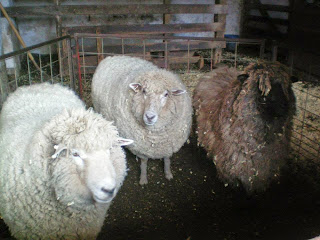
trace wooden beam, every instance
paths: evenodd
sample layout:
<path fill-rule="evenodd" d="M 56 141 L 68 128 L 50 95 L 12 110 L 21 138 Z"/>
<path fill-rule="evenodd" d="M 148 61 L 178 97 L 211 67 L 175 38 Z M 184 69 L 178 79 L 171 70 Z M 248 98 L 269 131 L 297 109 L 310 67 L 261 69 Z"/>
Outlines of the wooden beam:
<path fill-rule="evenodd" d="M 67 5 L 53 6 L 51 5 L 35 6 L 7 7 L 6 9 L 8 13 L 11 17 L 32 16 L 50 16 L 54 17 L 57 15 L 65 16 L 86 15 L 104 15 L 133 14 L 137 15 L 156 14 L 199 14 L 203 13 L 226 14 L 227 12 L 227 6 L 219 4 L 126 4 L 128 5 L 120 4 L 110 4 L 106 5 Z"/>
<path fill-rule="evenodd" d="M 268 18 L 260 16 L 254 16 L 250 15 L 252 16 L 248 16 L 248 21 L 265 22 L 269 21 L 268 20 Z M 273 23 L 276 24 L 288 26 L 289 25 L 289 21 L 288 19 L 272 18 Z"/>
<path fill-rule="evenodd" d="M 267 4 L 263 4 L 256 2 L 254 2 L 250 3 L 250 0 L 247 4 L 250 9 L 260 9 L 268 11 L 273 11 L 286 12 L 290 12 L 291 10 L 290 6 L 278 5 Z"/>
<path fill-rule="evenodd" d="M 102 33 L 115 33 L 138 34 L 153 34 L 176 33 L 195 32 L 199 32 L 224 31 L 225 27 L 225 23 L 216 23 L 206 24 L 199 23 L 195 24 L 165 24 L 167 25 L 159 24 L 132 25 L 116 25 L 94 26 L 83 26 L 66 27 L 68 33 L 71 34 L 82 32 L 85 33 L 95 33 L 96 27 L 100 27 Z"/>
<path fill-rule="evenodd" d="M 260 0 L 253 0 L 253 3 L 256 4 L 259 11 L 263 18 L 264 17 L 266 20 L 266 24 L 267 22 L 269 26 L 271 31 L 274 33 L 279 33 L 279 31 L 273 20 L 269 15 L 268 11 L 264 8 L 263 9 L 263 4 L 261 4 Z"/>

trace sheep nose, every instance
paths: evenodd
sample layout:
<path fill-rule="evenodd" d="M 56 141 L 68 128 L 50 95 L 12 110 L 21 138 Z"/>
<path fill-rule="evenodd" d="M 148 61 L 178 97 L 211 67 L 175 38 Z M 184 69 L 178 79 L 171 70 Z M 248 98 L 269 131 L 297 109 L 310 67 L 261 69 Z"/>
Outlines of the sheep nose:
<path fill-rule="evenodd" d="M 103 187 L 102 186 L 101 191 L 107 194 L 112 195 L 114 194 L 115 188 L 109 189 Z"/>
<path fill-rule="evenodd" d="M 146 113 L 146 116 L 149 121 L 153 120 L 154 119 L 156 115 L 151 113 Z"/>

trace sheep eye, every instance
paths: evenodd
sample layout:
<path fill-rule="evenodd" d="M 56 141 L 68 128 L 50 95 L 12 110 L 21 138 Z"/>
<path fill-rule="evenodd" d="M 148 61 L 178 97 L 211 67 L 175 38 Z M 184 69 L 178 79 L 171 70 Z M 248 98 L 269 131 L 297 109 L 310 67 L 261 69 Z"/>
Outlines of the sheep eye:
<path fill-rule="evenodd" d="M 71 154 L 75 157 L 80 157 L 80 155 L 76 152 L 74 152 Z"/>
<path fill-rule="evenodd" d="M 144 88 L 142 91 L 143 94 L 146 94 L 146 90 Z"/>
<path fill-rule="evenodd" d="M 165 93 L 164 97 L 168 97 L 169 96 L 168 92 L 166 93 Z"/>

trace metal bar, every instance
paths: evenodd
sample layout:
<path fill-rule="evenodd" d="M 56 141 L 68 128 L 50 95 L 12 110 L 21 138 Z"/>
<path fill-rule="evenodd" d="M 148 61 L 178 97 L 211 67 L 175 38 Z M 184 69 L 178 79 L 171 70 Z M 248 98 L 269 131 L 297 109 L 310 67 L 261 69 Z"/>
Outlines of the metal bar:
<path fill-rule="evenodd" d="M 82 50 L 82 56 L 83 64 L 82 68 L 83 68 L 84 81 L 86 82 L 86 65 L 85 58 L 84 43 L 84 38 L 80 39 L 82 40 L 81 44 Z"/>
<path fill-rule="evenodd" d="M 28 73 L 29 85 L 33 84 L 32 83 L 31 74 L 30 70 L 29 55 L 27 55 L 27 59 Z M 16 83 L 17 88 L 18 86 L 18 84 Z"/>
<path fill-rule="evenodd" d="M 99 37 L 106 38 L 113 38 L 111 37 L 118 38 L 124 38 L 143 39 L 141 38 L 147 39 L 151 39 L 160 38 L 164 40 L 175 39 L 195 40 L 208 41 L 219 41 L 234 42 L 255 43 L 260 44 L 265 41 L 265 39 L 261 39 L 243 38 L 224 38 L 204 37 L 195 37 L 175 36 L 162 36 L 164 35 L 158 36 L 156 35 L 152 36 L 143 34 L 114 34 L 104 34 L 84 33 L 76 33 L 75 32 L 74 37 L 86 37 L 91 38 L 89 37 L 95 38 Z"/>
<path fill-rule="evenodd" d="M 62 42 L 60 40 L 58 43 L 57 41 L 58 49 L 58 54 L 59 68 L 60 80 L 62 84 L 63 82 L 63 71 L 64 73 L 63 66 L 63 62 L 62 51 L 61 53 L 62 49 L 62 45 L 61 47 Z"/>
<path fill-rule="evenodd" d="M 49 61 L 50 71 L 51 83 L 53 83 L 53 75 L 52 60 L 52 49 L 50 44 L 49 47 Z"/>
<path fill-rule="evenodd" d="M 41 47 L 46 45 L 54 43 L 60 41 L 64 39 L 71 38 L 71 36 L 69 35 L 67 35 L 60 38 L 58 38 L 41 43 L 33 45 L 34 46 L 27 47 L 20 50 L 19 50 L 6 54 L 0 56 L 0 61 L 17 55 L 22 54 L 27 52 Z"/>
<path fill-rule="evenodd" d="M 145 39 L 143 39 L 143 56 L 145 60 L 146 54 L 146 50 Z"/>
<path fill-rule="evenodd" d="M 39 58 L 39 66 L 40 70 L 39 68 L 40 74 L 40 81 L 43 82 L 43 78 L 42 65 L 41 57 L 40 53 L 38 54 Z"/>

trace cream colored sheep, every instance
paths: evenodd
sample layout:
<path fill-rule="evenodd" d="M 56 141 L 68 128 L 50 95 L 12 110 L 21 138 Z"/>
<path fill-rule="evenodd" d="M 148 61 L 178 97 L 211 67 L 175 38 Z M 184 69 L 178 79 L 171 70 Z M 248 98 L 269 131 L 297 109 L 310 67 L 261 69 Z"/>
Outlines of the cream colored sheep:
<path fill-rule="evenodd" d="M 39 84 L 27 87 L 21 87 L 9 96 L 2 109 L 0 120 L 0 213 L 9 228 L 13 236 L 18 239 L 95 239 L 103 224 L 107 210 L 125 178 L 127 169 L 124 150 L 120 147 L 133 142 L 119 137 L 116 127 L 99 115 L 91 110 L 86 110 L 81 100 L 70 90 L 59 85 Z"/>
<path fill-rule="evenodd" d="M 147 184 L 147 159 L 160 159 L 164 158 L 164 170 L 166 178 L 169 179 L 173 178 L 170 168 L 170 157 L 181 148 L 189 136 L 192 119 L 192 109 L 191 100 L 182 81 L 174 74 L 166 70 L 162 69 L 143 59 L 125 56 L 108 57 L 101 61 L 94 74 L 92 84 L 92 99 L 95 110 L 99 112 L 108 120 L 114 121 L 121 135 L 134 140 L 134 144 L 128 146 L 129 150 L 141 159 L 141 167 L 140 184 Z"/>

